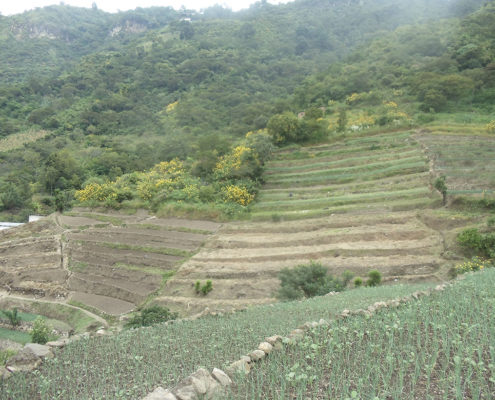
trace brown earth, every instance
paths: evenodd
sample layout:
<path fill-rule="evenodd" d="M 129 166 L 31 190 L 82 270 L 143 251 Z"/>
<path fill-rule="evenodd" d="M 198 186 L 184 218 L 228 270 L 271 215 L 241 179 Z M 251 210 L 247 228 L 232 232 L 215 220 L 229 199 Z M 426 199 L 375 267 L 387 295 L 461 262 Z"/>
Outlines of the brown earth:
<path fill-rule="evenodd" d="M 154 217 L 143 211 L 130 215 L 117 213 L 93 212 L 83 209 L 76 209 L 69 215 L 54 215 L 43 220 L 5 231 L 0 234 L 0 286 L 13 294 L 72 299 L 110 314 L 120 314 L 132 310 L 161 288 L 165 278 L 173 274 L 188 255 L 196 252 L 202 245 L 210 232 L 216 231 L 220 225 L 213 222 Z"/>

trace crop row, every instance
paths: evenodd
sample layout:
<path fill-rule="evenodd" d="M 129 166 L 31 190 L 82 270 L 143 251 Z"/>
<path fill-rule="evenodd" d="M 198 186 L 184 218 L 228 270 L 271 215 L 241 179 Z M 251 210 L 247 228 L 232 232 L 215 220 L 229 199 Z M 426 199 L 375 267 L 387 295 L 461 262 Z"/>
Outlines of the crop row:
<path fill-rule="evenodd" d="M 395 399 L 399 400 L 418 399 L 495 399 L 495 323 L 493 287 L 495 283 L 495 270 L 472 276 L 441 293 L 437 293 L 406 304 L 396 309 L 382 309 L 373 316 L 358 316 L 336 321 L 328 327 L 315 327 L 311 333 L 282 352 L 273 353 L 266 362 L 262 361 L 245 379 L 239 378 L 236 386 L 226 398 L 233 399 L 246 398 L 247 392 L 250 399 Z"/>
<path fill-rule="evenodd" d="M 399 297 L 423 289 L 427 285 L 398 285 L 348 291 L 335 296 L 326 296 L 298 302 L 283 303 L 249 308 L 245 311 L 223 316 L 213 316 L 167 325 L 162 325 L 123 332 L 113 337 L 82 339 L 69 345 L 63 350 L 57 353 L 55 358 L 46 362 L 38 372 L 26 374 L 16 374 L 6 381 L 0 382 L 0 398 L 30 399 L 76 399 L 80 400 L 97 398 L 114 399 L 134 399 L 142 397 L 159 385 L 166 387 L 174 386 L 181 378 L 195 371 L 199 366 L 224 368 L 231 362 L 252 349 L 265 337 L 275 334 L 287 335 L 292 329 L 310 319 L 332 319 L 345 308 L 352 309 L 364 308 L 377 301 Z"/>

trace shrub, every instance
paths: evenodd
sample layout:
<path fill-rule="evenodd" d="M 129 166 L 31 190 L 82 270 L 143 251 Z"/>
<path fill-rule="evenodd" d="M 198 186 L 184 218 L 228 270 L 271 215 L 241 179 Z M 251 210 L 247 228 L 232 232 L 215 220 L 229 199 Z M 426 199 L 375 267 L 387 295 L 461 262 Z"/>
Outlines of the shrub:
<path fill-rule="evenodd" d="M 361 287 L 363 284 L 363 282 L 362 278 L 361 278 L 357 277 L 359 278 L 355 278 L 354 282 L 354 286 L 357 288 Z"/>
<path fill-rule="evenodd" d="M 45 344 L 49 341 L 50 337 L 50 333 L 51 331 L 48 325 L 44 319 L 40 317 L 37 317 L 33 324 L 33 327 L 30 333 L 33 343 Z"/>
<path fill-rule="evenodd" d="M 487 132 L 492 134 L 495 133 L 495 120 L 492 120 L 491 122 L 486 125 L 486 128 Z"/>
<path fill-rule="evenodd" d="M 439 191 L 442 195 L 443 203 L 445 206 L 447 199 L 447 191 L 446 178 L 445 176 L 441 176 L 434 181 L 434 185 L 435 189 Z"/>
<path fill-rule="evenodd" d="M 479 271 L 494 265 L 490 261 L 479 257 L 474 257 L 470 260 L 462 263 L 455 266 L 454 271 L 454 276 L 468 272 Z"/>
<path fill-rule="evenodd" d="M 467 249 L 475 252 L 482 256 L 491 258 L 495 257 L 495 233 L 490 232 L 486 233 L 480 233 L 476 228 L 464 229 L 457 237 L 457 242 Z"/>
<path fill-rule="evenodd" d="M 15 308 L 12 310 L 4 310 L 0 311 L 8 318 L 10 324 L 14 327 L 20 325 L 21 320 L 19 315 L 18 314 L 18 310 L 19 309 Z"/>
<path fill-rule="evenodd" d="M 201 291 L 201 283 L 199 280 L 195 282 L 195 290 L 196 294 L 199 294 Z"/>
<path fill-rule="evenodd" d="M 138 314 L 134 315 L 125 325 L 126 328 L 136 328 L 144 326 L 150 326 L 155 324 L 164 322 L 178 318 L 178 313 L 174 312 L 171 312 L 168 308 L 155 305 L 147 308 L 143 310 Z"/>
<path fill-rule="evenodd" d="M 281 286 L 277 294 L 278 299 L 290 300 L 299 299 L 303 297 L 307 298 L 325 294 L 331 291 L 342 291 L 350 278 L 346 277 L 340 279 L 328 274 L 327 269 L 320 264 L 312 261 L 309 265 L 299 265 L 292 269 L 286 268 L 280 271 L 278 276 L 281 281 Z"/>
<path fill-rule="evenodd" d="M 212 287 L 212 282 L 211 280 L 207 280 L 205 286 L 204 284 L 201 288 L 201 293 L 206 296 L 213 288 Z"/>
<path fill-rule="evenodd" d="M 380 272 L 376 270 L 371 270 L 368 274 L 368 279 L 366 282 L 366 286 L 370 287 L 374 287 L 379 285 L 381 282 L 382 277 Z"/>

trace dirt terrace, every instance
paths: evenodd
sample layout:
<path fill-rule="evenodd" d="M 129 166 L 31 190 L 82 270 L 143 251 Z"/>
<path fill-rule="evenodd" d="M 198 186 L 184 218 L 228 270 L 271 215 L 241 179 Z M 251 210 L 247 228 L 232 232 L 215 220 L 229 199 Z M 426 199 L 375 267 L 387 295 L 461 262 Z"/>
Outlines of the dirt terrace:
<path fill-rule="evenodd" d="M 0 236 L 0 285 L 13 294 L 60 297 L 88 306 L 112 315 L 127 313 L 156 293 L 176 271 L 181 263 L 197 251 L 209 235 L 217 230 L 220 225 L 215 222 L 187 220 L 172 218 L 157 218 L 141 211 L 134 215 L 126 215 L 118 213 L 93 212 L 84 209 L 78 209 L 67 215 L 56 215 L 41 221 L 3 232 Z"/>

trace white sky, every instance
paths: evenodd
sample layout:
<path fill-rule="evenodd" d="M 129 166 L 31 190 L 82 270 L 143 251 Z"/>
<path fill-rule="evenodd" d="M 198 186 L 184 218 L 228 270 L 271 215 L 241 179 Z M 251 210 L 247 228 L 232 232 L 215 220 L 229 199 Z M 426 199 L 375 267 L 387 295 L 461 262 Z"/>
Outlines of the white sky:
<path fill-rule="evenodd" d="M 248 6 L 257 0 L 64 0 L 63 3 L 68 5 L 91 8 L 93 2 L 96 3 L 99 9 L 109 12 L 123 11 L 133 9 L 140 7 L 144 8 L 154 6 L 170 6 L 178 10 L 183 4 L 186 8 L 199 10 L 217 4 L 230 8 L 234 11 L 250 7 Z M 3 16 L 15 14 L 38 7 L 42 7 L 55 4 L 60 4 L 59 0 L 0 0 L 0 12 Z M 280 3 L 287 3 L 289 0 L 269 0 L 269 3 L 275 4 Z"/>

